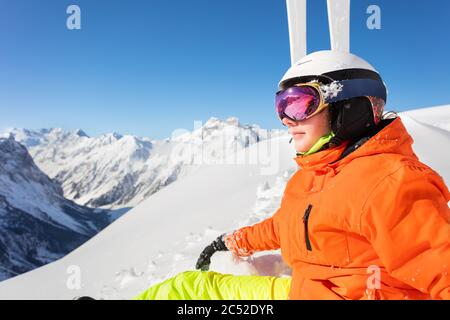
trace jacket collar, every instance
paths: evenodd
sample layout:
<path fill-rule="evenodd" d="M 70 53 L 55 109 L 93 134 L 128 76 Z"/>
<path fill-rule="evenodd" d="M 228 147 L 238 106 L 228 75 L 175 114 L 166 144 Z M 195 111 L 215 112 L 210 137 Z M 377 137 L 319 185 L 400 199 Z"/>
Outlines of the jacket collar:
<path fill-rule="evenodd" d="M 356 158 L 366 156 L 382 153 L 396 153 L 411 156 L 415 156 L 412 147 L 413 140 L 402 123 L 401 118 L 398 117 L 394 119 L 386 119 L 382 120 L 375 130 L 357 141 L 352 143 L 346 141 L 338 147 L 331 148 L 306 156 L 298 156 L 294 158 L 297 164 L 304 170 L 320 170 L 327 166 L 331 166 L 339 171 L 339 168 Z"/>
<path fill-rule="evenodd" d="M 305 156 L 298 156 L 294 158 L 296 162 L 302 169 L 311 170 L 317 169 L 325 166 L 328 164 L 338 160 L 341 155 L 350 142 L 346 141 L 344 143 L 336 147 L 327 149 Z"/>

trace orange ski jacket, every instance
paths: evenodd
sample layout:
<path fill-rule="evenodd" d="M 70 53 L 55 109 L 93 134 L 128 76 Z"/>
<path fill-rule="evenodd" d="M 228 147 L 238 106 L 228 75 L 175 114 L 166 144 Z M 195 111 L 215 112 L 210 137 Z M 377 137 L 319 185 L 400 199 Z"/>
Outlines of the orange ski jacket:
<path fill-rule="evenodd" d="M 448 204 L 450 193 L 441 176 L 420 161 L 412 149 L 413 140 L 402 123 L 401 118 L 382 120 L 387 123 L 380 131 L 344 157 L 340 157 L 349 143 L 315 153 L 308 156 L 294 158 L 300 168 L 288 182 L 279 208 L 272 217 L 254 225 L 241 228 L 225 238 L 226 246 L 237 255 L 247 256 L 256 251 L 281 249 L 282 258 L 292 269 L 292 282 L 288 299 L 450 299 L 450 210 Z"/>

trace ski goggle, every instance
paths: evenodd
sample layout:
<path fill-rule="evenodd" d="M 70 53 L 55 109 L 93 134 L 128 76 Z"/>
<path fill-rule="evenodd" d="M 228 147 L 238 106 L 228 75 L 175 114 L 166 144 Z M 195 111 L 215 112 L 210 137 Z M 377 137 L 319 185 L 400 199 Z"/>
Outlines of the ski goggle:
<path fill-rule="evenodd" d="M 309 118 L 318 113 L 329 105 L 325 102 L 321 93 L 319 83 L 313 82 L 314 83 L 300 84 L 293 86 L 281 91 L 277 92 L 275 104 L 277 113 L 280 119 L 288 118 L 295 121 L 301 121 Z"/>
<path fill-rule="evenodd" d="M 296 121 L 301 121 L 310 118 L 324 109 L 333 103 L 356 97 L 365 96 L 369 96 L 378 98 L 386 102 L 387 91 L 383 82 L 378 80 L 366 79 L 348 79 L 350 80 L 335 81 L 330 84 L 324 85 L 318 82 L 313 82 L 298 84 L 283 90 L 277 91 L 275 100 L 276 111 L 280 119 L 287 118 Z M 326 97 L 322 94 L 326 92 Z"/>

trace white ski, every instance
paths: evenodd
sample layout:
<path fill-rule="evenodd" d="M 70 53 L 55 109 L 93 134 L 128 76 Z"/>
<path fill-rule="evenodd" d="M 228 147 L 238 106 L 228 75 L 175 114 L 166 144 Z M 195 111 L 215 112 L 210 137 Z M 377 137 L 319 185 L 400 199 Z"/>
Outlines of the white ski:
<path fill-rule="evenodd" d="M 289 30 L 290 49 L 291 59 L 291 65 L 293 65 L 299 60 L 307 54 L 307 36 L 306 13 L 306 0 L 286 0 L 288 20 Z"/>
<path fill-rule="evenodd" d="M 330 35 L 331 49 L 337 51 L 350 52 L 350 0 L 327 0 L 328 10 L 328 15 Z"/>

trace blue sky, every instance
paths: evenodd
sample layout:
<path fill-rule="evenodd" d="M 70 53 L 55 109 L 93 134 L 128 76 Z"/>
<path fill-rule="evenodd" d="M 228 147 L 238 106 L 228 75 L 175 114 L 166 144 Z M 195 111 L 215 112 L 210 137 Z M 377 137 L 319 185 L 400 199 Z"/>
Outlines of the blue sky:
<path fill-rule="evenodd" d="M 274 111 L 273 102 L 278 81 L 290 65 L 287 18 L 284 0 L 147 0 L 69 0 L 0 0 L 0 130 L 9 127 L 41 128 L 58 127 L 69 129 L 81 128 L 93 136 L 112 131 L 160 139 L 169 136 L 176 127 L 192 130 L 194 120 L 206 121 L 211 115 L 222 119 L 235 115 L 244 123 L 256 123 L 266 128 L 281 128 Z M 414 1 L 397 0 L 352 0 L 351 17 L 351 51 L 365 58 L 379 70 L 389 88 L 388 109 L 397 111 L 450 103 L 450 2 L 446 0 Z M 308 52 L 330 48 L 325 0 L 310 0 L 308 4 Z M 382 14 L 382 30 L 370 30 L 366 28 L 367 7 L 372 4 L 380 5 Z M 66 29 L 67 8 L 72 3 L 81 7 L 82 30 Z"/>

